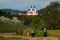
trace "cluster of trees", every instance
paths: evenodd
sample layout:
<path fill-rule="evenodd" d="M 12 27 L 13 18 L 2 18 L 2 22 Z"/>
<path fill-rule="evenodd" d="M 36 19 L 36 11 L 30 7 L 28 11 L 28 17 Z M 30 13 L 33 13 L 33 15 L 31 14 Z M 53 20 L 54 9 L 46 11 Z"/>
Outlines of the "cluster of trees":
<path fill-rule="evenodd" d="M 40 15 L 39 13 L 40 16 L 44 21 L 47 26 L 47 29 L 60 29 L 60 2 L 56 1 L 57 2 L 51 2 L 47 7 L 40 10 Z"/>
<path fill-rule="evenodd" d="M 21 21 L 16 18 L 18 17 L 14 17 L 11 19 L 7 18 L 3 16 L 0 16 L 0 23 L 3 24 L 21 24 Z"/>
<path fill-rule="evenodd" d="M 46 27 L 45 22 L 44 24 L 44 20 L 42 20 L 40 16 L 26 16 L 24 19 L 24 25 L 28 25 L 29 28 L 29 26 L 34 29 L 41 30 L 45 27 Z"/>

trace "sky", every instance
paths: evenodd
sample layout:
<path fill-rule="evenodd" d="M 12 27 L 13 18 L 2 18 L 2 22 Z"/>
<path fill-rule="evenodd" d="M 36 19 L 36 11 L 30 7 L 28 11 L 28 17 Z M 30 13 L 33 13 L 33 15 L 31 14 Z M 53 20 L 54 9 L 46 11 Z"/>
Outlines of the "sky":
<path fill-rule="evenodd" d="M 60 1 L 58 0 L 0 0 L 0 9 L 7 9 L 20 10 L 28 10 L 32 4 L 33 8 L 35 4 L 37 10 L 44 8 L 48 5 L 51 3 L 49 2 L 56 1 Z"/>

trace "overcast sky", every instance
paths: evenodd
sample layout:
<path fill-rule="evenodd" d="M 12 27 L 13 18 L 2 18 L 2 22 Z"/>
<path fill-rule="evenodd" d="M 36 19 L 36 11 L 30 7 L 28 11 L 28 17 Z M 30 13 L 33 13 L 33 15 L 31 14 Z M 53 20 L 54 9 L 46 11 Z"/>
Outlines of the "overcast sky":
<path fill-rule="evenodd" d="M 45 7 L 49 4 L 51 3 L 49 2 L 56 1 L 58 0 L 0 0 L 0 9 L 7 9 L 5 8 L 9 9 L 20 10 L 28 10 L 32 4 L 33 7 L 35 5 L 37 10 L 40 9 L 44 8 Z"/>

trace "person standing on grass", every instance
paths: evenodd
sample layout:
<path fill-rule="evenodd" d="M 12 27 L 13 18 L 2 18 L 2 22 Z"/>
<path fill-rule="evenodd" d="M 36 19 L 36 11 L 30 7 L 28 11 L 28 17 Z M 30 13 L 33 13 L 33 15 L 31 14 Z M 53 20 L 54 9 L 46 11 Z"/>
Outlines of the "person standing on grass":
<path fill-rule="evenodd" d="M 47 37 L 47 31 L 45 27 L 44 30 L 44 37 Z"/>
<path fill-rule="evenodd" d="M 31 32 L 32 37 L 36 36 L 35 35 L 34 31 Z"/>

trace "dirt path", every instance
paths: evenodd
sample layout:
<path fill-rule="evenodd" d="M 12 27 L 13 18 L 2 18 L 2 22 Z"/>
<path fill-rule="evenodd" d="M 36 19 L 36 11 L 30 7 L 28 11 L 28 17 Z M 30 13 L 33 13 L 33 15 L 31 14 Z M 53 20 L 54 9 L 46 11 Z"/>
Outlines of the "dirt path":
<path fill-rule="evenodd" d="M 57 38 L 51 37 L 39 37 L 35 38 L 25 38 L 22 40 L 59 40 Z"/>
<path fill-rule="evenodd" d="M 9 33 L 10 34 L 6 33 L 8 34 L 4 33 L 6 34 L 0 34 L 0 36 L 7 37 L 15 37 L 22 38 L 22 40 L 58 40 L 58 38 L 52 37 L 26 37 L 18 35 L 13 35 Z"/>

